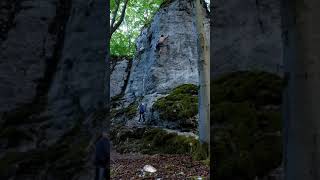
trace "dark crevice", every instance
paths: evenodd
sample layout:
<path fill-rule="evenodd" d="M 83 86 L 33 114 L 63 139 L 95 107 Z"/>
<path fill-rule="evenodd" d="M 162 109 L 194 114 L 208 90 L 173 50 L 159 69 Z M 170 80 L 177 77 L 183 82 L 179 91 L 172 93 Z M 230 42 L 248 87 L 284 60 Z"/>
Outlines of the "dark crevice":
<path fill-rule="evenodd" d="M 125 72 L 127 72 L 127 76 L 124 82 L 124 84 L 121 91 L 121 94 L 124 95 L 126 89 L 129 81 L 131 71 L 132 65 L 132 61 L 134 60 L 130 59 L 128 62 L 128 64 Z"/>
<path fill-rule="evenodd" d="M 265 33 L 265 30 L 263 22 L 261 18 L 260 11 L 260 4 L 259 0 L 256 0 L 255 3 L 257 11 L 257 19 L 260 29 L 263 34 Z"/>
<path fill-rule="evenodd" d="M 122 98 L 124 96 L 125 92 L 126 89 L 129 81 L 131 71 L 133 60 L 134 59 L 130 59 L 129 58 L 127 67 L 125 71 L 127 76 L 126 77 L 124 81 L 124 85 L 121 88 L 121 92 L 117 95 L 111 98 L 111 99 L 113 103 L 111 106 L 112 107 L 113 107 L 117 104 L 115 102 Z"/>

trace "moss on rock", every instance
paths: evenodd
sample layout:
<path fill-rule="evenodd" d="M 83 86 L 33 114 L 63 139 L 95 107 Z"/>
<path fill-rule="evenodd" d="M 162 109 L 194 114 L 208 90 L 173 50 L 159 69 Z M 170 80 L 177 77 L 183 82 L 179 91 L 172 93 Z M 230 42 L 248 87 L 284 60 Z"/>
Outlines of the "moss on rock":
<path fill-rule="evenodd" d="M 128 107 L 124 109 L 124 112 L 125 116 L 129 118 L 133 118 L 137 113 L 138 102 L 135 102 L 131 103 Z"/>
<path fill-rule="evenodd" d="M 158 128 L 133 128 L 129 129 L 124 127 L 117 127 L 111 131 L 111 139 L 117 151 L 121 153 L 136 152 L 141 152 L 145 154 L 189 154 L 193 156 L 197 160 L 204 160 L 208 159 L 207 146 L 201 145 L 198 140 L 192 137 L 188 137 L 179 135 L 175 133 L 169 133 L 162 129 Z"/>
<path fill-rule="evenodd" d="M 183 120 L 194 117 L 198 112 L 198 88 L 196 85 L 190 84 L 184 84 L 175 88 L 170 92 L 168 96 L 159 99 L 154 103 L 153 108 L 154 110 L 158 111 L 161 119 L 169 121 L 174 121 Z"/>
<path fill-rule="evenodd" d="M 281 96 L 283 84 L 283 80 L 279 76 L 265 72 L 255 72 L 241 71 L 224 75 L 218 79 L 213 81 L 211 84 L 213 86 L 210 90 L 214 100 L 212 103 L 215 104 L 224 101 L 241 102 L 248 101 L 254 105 L 259 106 L 267 104 L 281 104 Z"/>
<path fill-rule="evenodd" d="M 282 79 L 275 75 L 264 72 L 235 72 L 224 76 L 212 82 L 211 92 L 213 96 L 213 104 L 211 107 L 211 122 L 214 134 L 212 150 L 214 155 L 215 173 L 216 180 L 223 179 L 235 179 L 240 180 L 253 179 L 257 176 L 264 176 L 272 170 L 278 167 L 281 163 L 282 150 L 281 139 L 281 115 L 279 108 L 281 103 L 282 87 Z M 271 106 L 276 107 L 275 109 L 267 108 Z"/>

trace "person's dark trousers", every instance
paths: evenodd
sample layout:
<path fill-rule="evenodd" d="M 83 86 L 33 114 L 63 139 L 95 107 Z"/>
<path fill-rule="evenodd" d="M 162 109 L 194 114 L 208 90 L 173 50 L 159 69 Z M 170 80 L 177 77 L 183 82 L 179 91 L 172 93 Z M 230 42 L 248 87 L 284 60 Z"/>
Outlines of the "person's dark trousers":
<path fill-rule="evenodd" d="M 139 120 L 140 121 L 142 116 L 143 119 L 143 123 L 145 120 L 145 118 L 144 113 L 140 113 Z"/>
<path fill-rule="evenodd" d="M 110 179 L 109 172 L 105 169 L 107 168 L 100 167 L 96 167 L 96 171 L 95 180 L 108 180 Z"/>

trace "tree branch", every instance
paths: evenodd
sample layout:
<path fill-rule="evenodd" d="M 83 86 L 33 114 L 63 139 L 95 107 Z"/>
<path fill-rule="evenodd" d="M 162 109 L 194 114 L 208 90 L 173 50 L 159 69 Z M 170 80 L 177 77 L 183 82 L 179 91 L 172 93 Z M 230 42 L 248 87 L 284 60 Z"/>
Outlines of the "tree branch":
<path fill-rule="evenodd" d="M 125 11 L 128 3 L 128 0 L 125 0 L 125 3 L 123 7 L 119 21 L 113 26 L 111 28 L 111 32 L 110 37 L 112 35 L 121 24 L 124 19 L 125 15 Z"/>
<path fill-rule="evenodd" d="M 120 0 L 115 0 L 116 6 L 116 8 L 114 12 L 113 13 L 112 21 L 110 26 L 111 28 L 111 30 L 115 22 L 117 14 L 120 4 Z"/>

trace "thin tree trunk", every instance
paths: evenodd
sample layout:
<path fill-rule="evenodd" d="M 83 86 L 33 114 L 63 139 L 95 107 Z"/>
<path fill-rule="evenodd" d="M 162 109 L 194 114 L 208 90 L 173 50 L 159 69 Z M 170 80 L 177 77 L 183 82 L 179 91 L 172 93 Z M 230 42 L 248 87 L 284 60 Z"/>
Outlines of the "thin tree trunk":
<path fill-rule="evenodd" d="M 198 36 L 198 50 L 199 60 L 198 64 L 199 74 L 199 87 L 200 85 L 199 94 L 199 138 L 201 143 L 205 143 L 210 144 L 210 57 L 209 46 L 204 26 L 205 21 L 204 16 L 204 10 L 203 6 L 199 0 L 195 0 L 194 4 L 195 6 L 195 20 Z"/>
<path fill-rule="evenodd" d="M 320 26 L 319 22 L 320 14 L 320 0 L 300 0 L 292 1 L 286 0 L 285 4 L 288 11 L 285 15 L 289 16 L 284 19 L 285 30 L 284 37 L 285 37 L 284 56 L 285 69 L 287 69 L 288 85 L 285 91 L 285 104 L 284 108 L 285 118 L 284 128 L 285 138 L 284 150 L 285 180 L 320 180 L 320 100 Z M 291 6 L 295 13 L 296 19 L 291 19 L 293 14 L 289 14 Z"/>
<path fill-rule="evenodd" d="M 121 4 L 121 0 L 117 0 L 116 3 L 117 3 L 115 11 L 114 10 L 113 15 L 110 26 L 110 35 L 109 35 L 111 39 L 112 34 L 117 30 L 123 21 L 124 19 L 126 10 L 128 3 L 129 0 L 124 0 L 124 5 L 123 5 L 121 13 L 118 21 L 116 22 L 117 15 L 119 8 Z"/>

